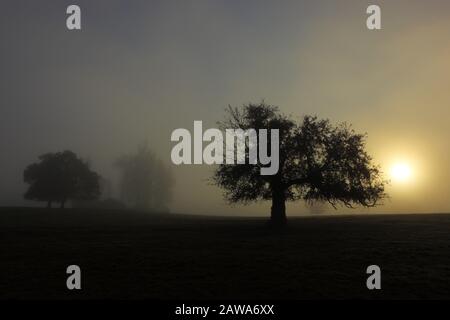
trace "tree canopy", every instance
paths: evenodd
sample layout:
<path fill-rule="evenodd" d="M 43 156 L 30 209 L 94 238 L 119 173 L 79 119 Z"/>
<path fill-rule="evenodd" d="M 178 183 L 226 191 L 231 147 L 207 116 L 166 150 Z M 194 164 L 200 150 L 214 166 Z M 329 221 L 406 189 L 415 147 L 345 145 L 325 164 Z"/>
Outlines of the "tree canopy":
<path fill-rule="evenodd" d="M 245 105 L 241 108 L 229 107 L 227 119 L 219 123 L 222 129 L 228 128 L 253 129 L 279 129 L 279 169 L 277 174 L 270 176 L 260 175 L 261 164 L 241 164 L 237 165 L 221 164 L 213 175 L 213 183 L 224 189 L 226 199 L 232 203 L 247 203 L 260 200 L 272 200 L 271 221 L 282 224 L 286 219 L 285 201 L 303 200 L 310 203 L 317 202 L 328 202 L 335 208 L 339 205 L 350 207 L 357 205 L 368 207 L 376 206 L 386 195 L 384 191 L 385 181 L 382 177 L 379 166 L 373 164 L 372 159 L 365 149 L 365 134 L 358 134 L 346 123 L 332 125 L 328 119 L 319 119 L 315 116 L 305 115 L 298 123 L 290 117 L 280 113 L 278 107 L 263 103 Z"/>
<path fill-rule="evenodd" d="M 47 201 L 49 208 L 53 202 L 60 202 L 63 208 L 67 200 L 90 200 L 97 199 L 100 195 L 100 191 L 99 182 L 100 176 L 96 173 L 90 170 L 88 163 L 77 157 L 77 155 L 71 151 L 62 151 L 64 152 L 49 153 L 41 155 L 38 162 L 29 165 L 24 171 L 24 182 L 30 185 L 24 196 L 28 200 Z"/>
<path fill-rule="evenodd" d="M 168 167 L 164 165 L 162 161 L 158 159 L 151 149 L 146 145 L 141 145 L 135 153 L 123 155 L 115 162 L 120 171 L 120 187 L 121 198 L 128 204 L 138 209 L 149 209 L 161 211 L 167 210 L 167 206 L 172 196 L 172 188 L 174 184 L 174 179 L 172 174 Z"/>

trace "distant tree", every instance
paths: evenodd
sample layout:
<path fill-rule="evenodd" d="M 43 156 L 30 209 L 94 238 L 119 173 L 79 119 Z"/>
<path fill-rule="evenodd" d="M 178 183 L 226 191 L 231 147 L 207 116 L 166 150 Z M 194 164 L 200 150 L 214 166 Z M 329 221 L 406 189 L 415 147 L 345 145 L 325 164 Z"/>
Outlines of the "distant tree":
<path fill-rule="evenodd" d="M 119 187 L 122 200 L 126 203 L 138 209 L 166 211 L 172 196 L 172 188 L 174 184 L 174 179 L 171 172 L 168 167 L 164 165 L 162 161 L 149 149 L 147 145 L 143 145 L 138 148 L 136 153 L 122 156 L 115 162 L 120 171 L 120 183 Z"/>
<path fill-rule="evenodd" d="M 272 176 L 260 174 L 261 164 L 221 164 L 214 173 L 213 182 L 225 190 L 225 198 L 232 203 L 247 203 L 260 200 L 272 200 L 271 222 L 282 225 L 286 220 L 285 201 L 303 200 L 308 203 L 321 202 L 328 202 L 335 208 L 339 204 L 349 207 L 360 205 L 367 207 L 374 207 L 385 197 L 384 188 L 385 182 L 382 178 L 379 167 L 372 164 L 372 160 L 365 150 L 365 135 L 357 134 L 345 123 L 334 126 L 327 120 L 320 120 L 314 116 L 305 116 L 297 123 L 289 117 L 280 113 L 277 107 L 263 103 L 245 105 L 241 108 L 228 107 L 228 118 L 219 124 L 222 129 L 230 128 L 239 129 L 279 129 L 279 172 Z"/>
<path fill-rule="evenodd" d="M 24 182 L 30 185 L 24 196 L 28 200 L 47 201 L 47 206 L 51 208 L 52 202 L 59 202 L 63 209 L 67 200 L 90 200 L 97 199 L 100 194 L 99 180 L 100 176 L 96 173 L 90 170 L 88 163 L 78 158 L 76 154 L 70 151 L 63 151 L 65 152 L 49 153 L 39 156 L 39 162 L 29 165 L 24 171 Z"/>

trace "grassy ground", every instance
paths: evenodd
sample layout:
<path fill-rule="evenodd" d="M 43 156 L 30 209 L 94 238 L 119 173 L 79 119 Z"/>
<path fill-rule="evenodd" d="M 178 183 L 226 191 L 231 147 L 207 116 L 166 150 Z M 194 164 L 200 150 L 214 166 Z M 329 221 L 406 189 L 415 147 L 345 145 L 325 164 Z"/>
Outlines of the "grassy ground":
<path fill-rule="evenodd" d="M 371 299 L 450 298 L 450 215 L 375 215 L 291 218 L 287 229 L 282 232 L 275 232 L 265 227 L 265 219 L 196 217 L 180 215 L 153 215 L 131 212 L 116 212 L 72 210 L 16 209 L 0 209 L 0 298 L 38 299 L 57 298 L 141 298 L 219 299 L 228 298 L 325 299 L 367 298 Z M 82 268 L 82 290 L 75 292 L 66 290 L 66 266 L 76 264 Z M 382 270 L 382 290 L 370 291 L 366 289 L 366 266 L 378 264 Z"/>

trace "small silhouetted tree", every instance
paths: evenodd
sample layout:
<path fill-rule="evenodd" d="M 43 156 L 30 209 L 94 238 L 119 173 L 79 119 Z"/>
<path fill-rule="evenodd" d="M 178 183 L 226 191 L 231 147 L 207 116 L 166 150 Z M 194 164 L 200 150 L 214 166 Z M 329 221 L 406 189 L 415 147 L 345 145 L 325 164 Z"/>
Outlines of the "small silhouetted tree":
<path fill-rule="evenodd" d="M 122 200 L 133 207 L 146 210 L 151 209 L 161 211 L 166 211 L 172 196 L 172 190 L 174 183 L 174 179 L 170 170 L 160 159 L 158 159 L 151 149 L 147 145 L 143 145 L 138 148 L 136 153 L 121 156 L 116 162 L 116 166 L 120 169 L 120 183 L 119 187 Z"/>
<path fill-rule="evenodd" d="M 280 113 L 277 107 L 263 103 L 245 105 L 241 108 L 228 108 L 228 116 L 226 120 L 218 123 L 221 128 L 245 129 L 279 129 L 279 172 L 272 176 L 260 174 L 261 164 L 221 164 L 213 175 L 213 182 L 225 190 L 225 198 L 232 203 L 247 203 L 260 200 L 272 200 L 271 222 L 282 225 L 286 220 L 285 201 L 303 200 L 310 203 L 319 202 L 329 202 L 335 209 L 338 203 L 350 208 L 356 205 L 371 207 L 376 206 L 385 195 L 384 188 L 385 182 L 382 178 L 379 167 L 372 164 L 372 159 L 365 150 L 365 135 L 357 134 L 345 123 L 334 126 L 327 120 L 321 120 L 314 116 L 305 116 L 297 123 L 291 118 Z M 248 151 L 248 141 L 246 143 Z"/>
<path fill-rule="evenodd" d="M 52 202 L 59 202 L 63 209 L 67 200 L 92 200 L 97 199 L 100 195 L 100 191 L 99 182 L 100 176 L 96 173 L 90 170 L 88 163 L 77 157 L 76 153 L 69 151 L 43 154 L 39 158 L 39 162 L 29 165 L 24 171 L 24 182 L 30 185 L 24 196 L 28 200 L 47 201 L 47 206 L 51 208 Z"/>

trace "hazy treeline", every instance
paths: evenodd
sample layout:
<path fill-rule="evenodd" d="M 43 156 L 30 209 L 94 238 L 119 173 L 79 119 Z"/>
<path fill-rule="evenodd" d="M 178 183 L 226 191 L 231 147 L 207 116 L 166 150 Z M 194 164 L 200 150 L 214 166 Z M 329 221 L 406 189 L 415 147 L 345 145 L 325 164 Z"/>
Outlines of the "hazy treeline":
<path fill-rule="evenodd" d="M 90 168 L 90 164 L 77 156 L 74 152 L 66 150 L 62 152 L 48 153 L 41 155 L 38 162 L 30 164 L 24 171 L 24 182 L 29 185 L 24 197 L 29 200 L 45 201 L 48 207 L 52 207 L 52 203 L 57 203 L 63 208 L 68 201 L 72 207 L 86 208 L 122 209 L 129 208 L 150 211 L 166 212 L 172 196 L 172 191 L 175 181 L 171 171 L 156 155 L 147 145 L 140 145 L 136 152 L 122 155 L 113 161 L 114 166 L 119 172 L 118 192 L 119 196 L 115 197 L 113 191 L 114 187 L 112 182 Z"/>
<path fill-rule="evenodd" d="M 137 209 L 153 209 L 166 211 L 169 202 L 172 196 L 172 190 L 174 183 L 174 177 L 169 169 L 154 153 L 147 145 L 141 145 L 135 153 L 123 155 L 115 163 L 120 172 L 120 184 L 119 182 L 120 197 L 126 204 Z"/>

